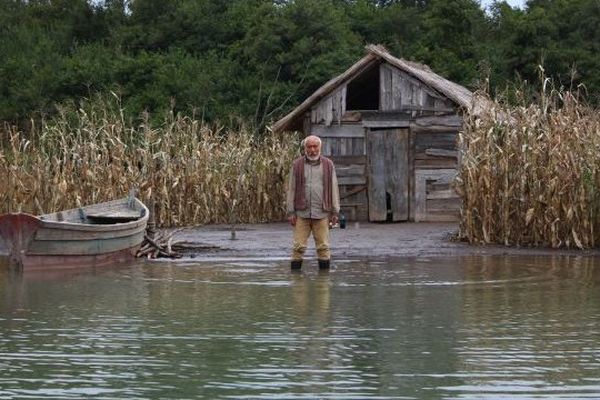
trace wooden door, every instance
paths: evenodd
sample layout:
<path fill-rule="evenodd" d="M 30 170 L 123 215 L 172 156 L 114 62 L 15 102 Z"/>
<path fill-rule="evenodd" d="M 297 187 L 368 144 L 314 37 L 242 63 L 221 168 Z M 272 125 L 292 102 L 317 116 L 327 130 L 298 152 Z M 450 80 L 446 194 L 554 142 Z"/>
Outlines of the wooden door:
<path fill-rule="evenodd" d="M 388 209 L 391 213 L 391 221 L 408 221 L 409 211 L 408 203 L 409 195 L 409 133 L 408 129 L 395 128 L 393 129 L 369 130 L 367 137 L 368 173 L 368 187 L 369 221 L 386 221 L 388 217 Z"/>

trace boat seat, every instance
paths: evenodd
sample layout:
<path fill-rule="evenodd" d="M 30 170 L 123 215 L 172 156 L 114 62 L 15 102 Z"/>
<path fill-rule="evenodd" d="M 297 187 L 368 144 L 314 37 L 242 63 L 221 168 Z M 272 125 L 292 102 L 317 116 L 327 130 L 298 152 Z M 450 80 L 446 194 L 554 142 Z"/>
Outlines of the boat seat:
<path fill-rule="evenodd" d="M 140 212 L 136 210 L 132 210 L 124 211 L 119 211 L 110 212 L 88 213 L 86 218 L 91 222 L 97 224 L 108 224 L 121 223 L 128 222 L 140 219 L 143 216 L 140 216 Z"/>

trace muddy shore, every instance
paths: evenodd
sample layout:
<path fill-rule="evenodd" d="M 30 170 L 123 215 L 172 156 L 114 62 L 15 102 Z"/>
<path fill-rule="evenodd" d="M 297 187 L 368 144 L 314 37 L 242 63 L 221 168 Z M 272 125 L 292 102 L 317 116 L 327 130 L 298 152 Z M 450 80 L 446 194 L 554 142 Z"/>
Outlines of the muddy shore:
<path fill-rule="evenodd" d="M 458 225 L 454 223 L 405 223 L 383 224 L 360 222 L 350 222 L 345 229 L 331 229 L 330 242 L 333 259 L 379 259 L 404 257 L 465 256 L 485 255 L 544 256 L 600 256 L 600 249 L 589 250 L 509 247 L 497 245 L 473 245 L 455 240 Z M 151 262 L 203 262 L 237 260 L 288 260 L 290 253 L 292 238 L 292 229 L 286 222 L 261 224 L 243 224 L 236 227 L 235 241 L 231 239 L 231 229 L 229 225 L 208 225 L 183 229 L 175 234 L 173 240 L 190 242 L 199 247 L 185 253 L 183 257 L 175 260 L 162 258 Z M 312 236 L 309 240 L 306 256 L 307 261 L 317 259 Z M 7 253 L 0 240 L 0 259 Z"/>
<path fill-rule="evenodd" d="M 330 243 L 332 250 L 332 258 L 385 258 L 431 256 L 507 255 L 560 255 L 583 256 L 600 256 L 600 249 L 590 250 L 575 250 L 540 248 L 522 248 L 493 245 L 473 245 L 454 240 L 458 227 L 456 223 L 407 223 L 381 224 L 361 222 L 350 222 L 345 229 L 331 229 Z M 198 261 L 208 261 L 218 259 L 247 259 L 280 258 L 285 259 L 289 257 L 292 237 L 292 229 L 287 223 L 270 223 L 268 224 L 250 224 L 237 226 L 235 240 L 231 240 L 231 228 L 226 225 L 213 225 L 191 228 L 177 233 L 174 239 L 200 243 L 204 248 L 186 255 L 183 260 Z M 306 259 L 316 259 L 314 243 L 310 237 L 306 255 Z"/>

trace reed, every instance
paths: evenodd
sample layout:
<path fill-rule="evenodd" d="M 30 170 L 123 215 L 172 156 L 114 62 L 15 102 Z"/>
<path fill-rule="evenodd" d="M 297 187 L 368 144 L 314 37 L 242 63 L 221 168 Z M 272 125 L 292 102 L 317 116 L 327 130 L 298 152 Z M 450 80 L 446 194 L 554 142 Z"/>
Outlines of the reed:
<path fill-rule="evenodd" d="M 504 245 L 590 248 L 600 245 L 600 116 L 598 111 L 587 106 L 569 91 L 543 91 L 537 104 L 510 106 L 493 103 L 477 115 L 470 115 L 465 119 L 464 130 L 459 136 L 459 145 L 462 150 L 462 163 L 457 182 L 458 190 L 463 199 L 459 236 L 473 243 L 500 243 Z"/>
<path fill-rule="evenodd" d="M 159 127 L 152 127 L 147 118 L 138 125 L 126 122 L 121 111 L 102 101 L 93 101 L 78 109 L 62 109 L 58 117 L 45 123 L 26 134 L 13 127 L 4 126 L 0 151 L 0 176 L 5 177 L 0 192 L 0 212 L 21 211 L 40 214 L 121 197 L 127 194 L 130 188 L 137 188 L 142 201 L 155 203 L 156 221 L 159 226 L 177 226 L 213 223 L 230 223 L 233 217 L 240 222 L 264 222 L 284 219 L 285 211 L 284 182 L 292 159 L 298 151 L 298 137 L 278 136 L 268 132 L 258 136 L 242 125 L 236 129 L 229 129 L 222 126 L 208 126 L 201 121 L 169 113 Z"/>

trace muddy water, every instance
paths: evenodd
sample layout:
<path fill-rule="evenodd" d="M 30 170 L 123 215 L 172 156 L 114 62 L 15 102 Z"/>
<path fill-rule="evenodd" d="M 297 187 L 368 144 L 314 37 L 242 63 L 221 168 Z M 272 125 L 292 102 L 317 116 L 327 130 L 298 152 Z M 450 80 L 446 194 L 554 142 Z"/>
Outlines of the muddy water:
<path fill-rule="evenodd" d="M 315 265 L 307 265 L 302 274 L 291 274 L 283 261 L 225 262 L 211 264 L 157 265 L 64 274 L 16 276 L 0 272 L 0 398 L 207 399 L 229 398 L 240 399 L 457 399 L 600 398 L 600 259 L 588 258 L 469 257 L 465 258 L 404 259 L 381 262 L 339 261 L 330 273 L 318 273 Z"/>

